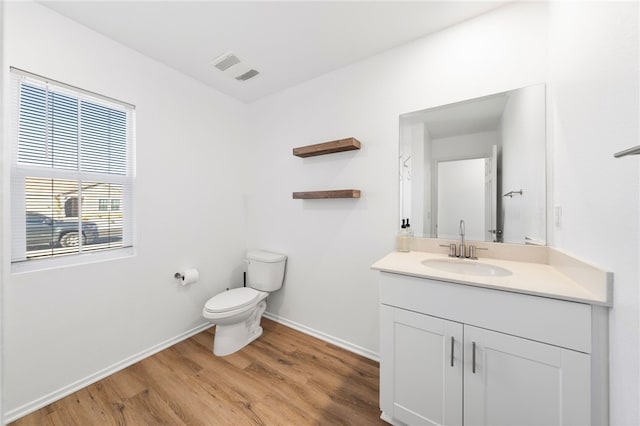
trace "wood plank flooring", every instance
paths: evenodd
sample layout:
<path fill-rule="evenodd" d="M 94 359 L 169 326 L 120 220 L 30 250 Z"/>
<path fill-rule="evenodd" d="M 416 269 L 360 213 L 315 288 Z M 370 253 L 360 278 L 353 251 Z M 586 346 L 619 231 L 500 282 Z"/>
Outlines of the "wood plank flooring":
<path fill-rule="evenodd" d="M 378 397 L 379 367 L 377 363 L 269 320 L 263 318 L 264 335 L 249 345 L 231 356 L 217 357 L 212 354 L 213 328 L 198 334 L 12 423 L 12 426 L 42 425 L 79 426 L 102 425 L 374 425 L 387 425 L 379 418 Z"/>

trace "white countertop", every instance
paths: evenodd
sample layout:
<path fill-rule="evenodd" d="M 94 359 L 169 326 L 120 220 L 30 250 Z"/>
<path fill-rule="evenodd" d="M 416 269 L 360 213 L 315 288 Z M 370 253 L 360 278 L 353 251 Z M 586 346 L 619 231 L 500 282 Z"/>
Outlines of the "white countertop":
<path fill-rule="evenodd" d="M 371 268 L 379 271 L 432 279 L 454 283 L 552 298 L 598 305 L 611 306 L 612 293 L 610 273 L 605 273 L 605 278 L 602 283 L 603 287 L 584 284 L 560 272 L 562 268 L 540 263 L 535 263 L 496 259 L 460 260 L 464 262 L 479 262 L 508 269 L 513 273 L 508 276 L 484 276 L 468 275 L 444 271 L 423 265 L 422 261 L 428 259 L 452 259 L 443 254 L 419 251 L 392 252 L 372 265 Z"/>

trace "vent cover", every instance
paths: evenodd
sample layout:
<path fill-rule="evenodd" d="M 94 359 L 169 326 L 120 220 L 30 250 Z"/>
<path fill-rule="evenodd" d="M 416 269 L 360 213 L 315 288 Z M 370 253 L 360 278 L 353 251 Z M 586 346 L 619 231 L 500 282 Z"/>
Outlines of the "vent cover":
<path fill-rule="evenodd" d="M 235 78 L 238 81 L 246 81 L 258 75 L 260 71 L 258 71 L 242 61 L 239 57 L 232 52 L 228 52 L 219 56 L 212 61 L 213 66 L 231 78 Z"/>
<path fill-rule="evenodd" d="M 260 73 L 257 70 L 253 69 L 251 69 L 245 73 L 236 77 L 235 78 L 240 81 L 245 81 L 254 77 Z"/>
<path fill-rule="evenodd" d="M 214 60 L 214 66 L 220 70 L 225 71 L 232 66 L 237 64 L 241 62 L 240 61 L 238 57 L 231 53 L 226 55 L 225 56 L 224 54 L 220 61 L 217 60 L 221 58 Z"/>

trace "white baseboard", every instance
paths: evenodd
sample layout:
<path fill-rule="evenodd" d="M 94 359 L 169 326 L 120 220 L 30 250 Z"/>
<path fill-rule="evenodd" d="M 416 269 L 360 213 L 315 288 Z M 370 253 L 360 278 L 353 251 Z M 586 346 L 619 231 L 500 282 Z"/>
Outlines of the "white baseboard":
<path fill-rule="evenodd" d="M 389 415 L 384 412 L 382 412 L 380 418 L 382 420 L 394 426 L 407 426 L 406 424 L 395 419 Z"/>
<path fill-rule="evenodd" d="M 3 417 L 3 424 L 7 424 L 48 405 L 85 387 L 90 385 L 135 363 L 180 342 L 213 326 L 211 323 L 207 322 L 167 340 L 162 342 L 114 364 L 86 377 L 37 399 L 5 413 Z"/>
<path fill-rule="evenodd" d="M 338 338 L 319 331 L 279 316 L 266 311 L 263 316 L 269 319 L 306 334 L 327 342 L 374 361 L 379 362 L 379 354 L 370 350 Z"/>

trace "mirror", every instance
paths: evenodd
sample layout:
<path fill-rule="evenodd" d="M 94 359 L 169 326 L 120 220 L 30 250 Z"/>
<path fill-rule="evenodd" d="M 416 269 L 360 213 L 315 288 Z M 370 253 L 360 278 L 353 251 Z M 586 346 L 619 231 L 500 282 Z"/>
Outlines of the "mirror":
<path fill-rule="evenodd" d="M 411 226 L 416 236 L 450 239 L 459 239 L 459 221 L 464 220 L 468 240 L 546 245 L 546 129 L 545 86 L 541 84 L 442 106 L 400 115 L 400 218 L 411 218 Z"/>

